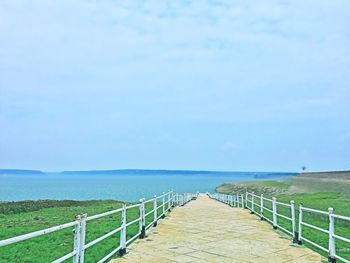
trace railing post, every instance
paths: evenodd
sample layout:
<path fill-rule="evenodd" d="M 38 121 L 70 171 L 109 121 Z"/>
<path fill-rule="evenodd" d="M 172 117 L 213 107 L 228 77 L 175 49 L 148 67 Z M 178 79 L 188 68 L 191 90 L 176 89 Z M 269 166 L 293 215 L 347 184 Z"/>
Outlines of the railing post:
<path fill-rule="evenodd" d="M 120 232 L 120 244 L 119 255 L 122 256 L 125 254 L 126 254 L 126 206 L 124 203 L 123 207 L 121 217 L 122 228 Z"/>
<path fill-rule="evenodd" d="M 334 209 L 332 208 L 328 208 L 329 216 L 329 251 L 328 262 L 333 263 L 337 262 L 336 261 L 336 256 L 335 258 L 336 253 L 335 246 L 334 229 Z"/>
<path fill-rule="evenodd" d="M 245 195 L 241 194 L 241 207 L 244 208 L 244 196 Z"/>
<path fill-rule="evenodd" d="M 170 211 L 171 203 L 171 192 L 168 192 L 167 197 L 167 201 L 168 203 L 167 208 L 168 206 L 167 210 L 169 212 Z"/>
<path fill-rule="evenodd" d="M 273 229 L 277 229 L 277 212 L 276 199 L 274 196 L 272 199 L 272 203 L 273 219 Z"/>
<path fill-rule="evenodd" d="M 141 239 L 145 238 L 146 234 L 145 217 L 145 210 L 144 199 L 140 199 L 140 205 L 139 209 L 140 213 L 140 220 L 139 225 L 140 237 Z"/>
<path fill-rule="evenodd" d="M 254 192 L 252 192 L 251 197 L 251 214 L 254 214 Z"/>
<path fill-rule="evenodd" d="M 264 220 L 263 214 L 264 212 L 264 203 L 263 194 L 261 194 L 260 199 L 260 210 L 261 220 Z"/>
<path fill-rule="evenodd" d="M 298 230 L 298 244 L 301 245 L 302 243 L 302 229 L 303 215 L 302 204 L 299 204 L 299 215 Z"/>
<path fill-rule="evenodd" d="M 162 195 L 162 218 L 165 218 L 165 192 L 163 192 Z"/>
<path fill-rule="evenodd" d="M 76 223 L 74 231 L 74 251 L 76 251 L 76 253 L 73 258 L 73 263 L 79 263 L 80 257 L 80 225 L 81 227 L 80 223 L 81 217 L 82 216 L 78 215 L 76 217 Z"/>
<path fill-rule="evenodd" d="M 73 263 L 83 263 L 84 261 L 84 248 L 85 244 L 86 228 L 86 220 L 87 214 L 82 214 L 84 215 L 78 215 L 76 218 L 77 223 L 75 227 L 74 240 L 74 250 L 76 251 L 76 255 L 73 258 Z"/>
<path fill-rule="evenodd" d="M 248 193 L 246 190 L 245 201 L 245 208 L 248 208 Z"/>
<path fill-rule="evenodd" d="M 154 195 L 153 208 L 153 227 L 156 227 L 157 225 L 157 197 L 158 196 Z"/>
<path fill-rule="evenodd" d="M 236 207 L 236 195 L 237 194 L 233 195 L 233 206 Z"/>
<path fill-rule="evenodd" d="M 293 239 L 293 243 L 297 243 L 298 241 L 298 233 L 296 231 L 296 227 L 295 210 L 295 204 L 293 200 L 290 201 L 291 209 L 291 213 L 292 227 Z"/>
<path fill-rule="evenodd" d="M 174 209 L 175 206 L 174 199 L 175 195 L 173 189 L 172 191 L 172 197 L 171 204 Z"/>

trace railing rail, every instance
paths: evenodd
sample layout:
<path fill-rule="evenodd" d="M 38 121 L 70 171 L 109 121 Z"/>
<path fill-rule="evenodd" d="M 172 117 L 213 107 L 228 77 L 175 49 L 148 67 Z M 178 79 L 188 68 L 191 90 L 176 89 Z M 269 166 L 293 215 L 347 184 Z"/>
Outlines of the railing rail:
<path fill-rule="evenodd" d="M 221 194 L 217 193 L 211 194 L 207 192 L 206 194 L 211 198 L 227 204 L 231 206 L 231 207 L 244 208 L 244 198 L 242 194 L 237 194 L 231 195 Z"/>
<path fill-rule="evenodd" d="M 298 227 L 299 229 L 299 233 L 298 240 L 300 244 L 304 241 L 321 250 L 328 253 L 329 262 L 336 262 L 336 258 L 343 262 L 350 263 L 350 260 L 344 258 L 337 254 L 336 247 L 336 240 L 340 240 L 343 242 L 350 244 L 350 239 L 335 233 L 335 219 L 340 219 L 338 220 L 346 221 L 350 223 L 350 217 L 334 214 L 334 208 L 328 208 L 328 212 L 309 208 L 305 207 L 300 203 L 299 210 L 299 223 Z M 312 229 L 323 233 L 328 235 L 328 247 L 323 247 L 322 245 L 318 244 L 316 240 L 311 240 L 307 238 L 302 235 L 303 231 L 303 226 L 308 227 Z M 328 230 L 318 226 L 312 225 L 312 223 L 306 223 L 304 216 L 304 212 L 307 212 L 327 217 L 328 221 Z"/>
<path fill-rule="evenodd" d="M 89 216 L 85 214 L 77 216 L 75 221 L 22 235 L 10 238 L 4 240 L 0 240 L 0 247 L 6 246 L 37 237 L 69 228 L 74 227 L 74 244 L 73 251 L 51 262 L 54 263 L 60 263 L 72 258 L 73 263 L 84 263 L 85 250 L 106 239 L 115 234 L 120 233 L 120 238 L 119 245 L 115 248 L 107 255 L 97 262 L 100 263 L 107 262 L 107 260 L 117 253 L 121 256 L 125 254 L 127 245 L 129 244 L 137 238 L 144 238 L 146 234 L 146 230 L 152 226 L 155 227 L 159 219 L 165 217 L 167 212 L 170 212 L 172 207 L 177 206 L 182 206 L 194 199 L 197 198 L 198 194 L 188 193 L 176 193 L 172 190 L 155 197 L 154 198 L 146 200 L 142 198 L 137 204 L 128 205 L 124 204 L 122 208 L 117 209 L 105 212 L 100 214 Z M 87 222 L 102 218 L 114 214 L 120 214 L 121 218 L 121 225 L 109 232 L 85 244 L 86 228 L 86 224 Z M 139 231 L 127 240 L 127 227 L 137 223 L 139 223 Z M 127 223 L 127 211 L 134 208 L 139 208 L 138 217 Z M 146 226 L 146 217 L 151 215 L 153 213 L 153 219 L 151 223 Z M 154 203 L 152 209 L 146 213 L 145 205 L 150 203 Z M 159 209 L 161 209 L 161 213 L 158 215 Z"/>
<path fill-rule="evenodd" d="M 206 193 L 209 197 L 234 207 L 239 207 L 235 201 L 240 199 L 239 204 L 244 204 L 244 207 L 261 218 L 261 220 L 265 220 L 272 224 L 274 229 L 279 229 L 291 236 L 294 243 L 302 244 L 303 241 L 327 253 L 328 253 L 328 261 L 332 263 L 336 262 L 337 259 L 346 263 L 350 263 L 350 260 L 338 255 L 336 249 L 336 240 L 340 240 L 350 245 L 350 238 L 335 233 L 335 219 L 342 220 L 350 223 L 350 217 L 334 214 L 333 208 L 329 208 L 328 211 L 324 211 L 306 207 L 300 204 L 299 211 L 299 217 L 297 223 L 295 204 L 293 200 L 289 203 L 279 202 L 274 196 L 270 199 L 263 196 L 263 194 L 259 195 L 254 194 L 254 192 L 246 192 L 244 200 L 242 194 L 234 194 L 230 195 L 215 193 L 214 194 Z M 312 230 L 320 232 L 328 235 L 328 247 L 324 247 L 316 242 L 320 240 L 312 240 L 303 236 L 303 227 L 307 227 Z M 305 222 L 304 212 L 312 213 L 322 216 L 327 216 L 328 220 L 328 230 L 315 225 L 310 222 Z M 285 227 L 288 223 L 280 224 L 280 218 L 289 221 L 289 230 Z M 281 207 L 290 211 L 288 215 L 282 214 Z M 267 215 L 266 212 L 270 213 L 270 219 Z"/>
<path fill-rule="evenodd" d="M 295 213 L 295 209 L 294 200 L 289 203 L 278 202 L 274 196 L 270 199 L 263 196 L 263 194 L 257 196 L 254 192 L 250 193 L 246 193 L 247 198 L 246 203 L 251 205 L 247 205 L 246 208 L 250 210 L 252 214 L 256 214 L 260 216 L 261 220 L 265 220 L 271 223 L 274 229 L 279 229 L 288 234 L 292 236 L 295 243 L 297 242 L 296 234 Z M 289 223 L 289 229 L 281 224 L 279 224 L 279 218 L 286 219 Z M 289 210 L 289 215 L 284 215 L 281 213 L 279 213 L 279 206 Z M 270 213 L 272 218 L 268 217 L 265 212 Z M 255 209 L 257 206 L 259 210 Z"/>

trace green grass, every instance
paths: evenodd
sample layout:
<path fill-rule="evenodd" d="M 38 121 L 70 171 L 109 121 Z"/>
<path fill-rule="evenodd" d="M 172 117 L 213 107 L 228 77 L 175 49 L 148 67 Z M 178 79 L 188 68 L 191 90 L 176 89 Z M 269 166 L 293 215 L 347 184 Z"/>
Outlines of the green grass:
<path fill-rule="evenodd" d="M 316 193 L 314 194 L 325 192 L 333 192 L 340 193 L 344 197 L 350 198 L 350 180 L 343 180 L 325 179 L 309 178 L 299 177 L 295 177 L 295 178 L 285 181 L 291 185 L 288 190 L 290 194 L 298 193 L 296 194 L 303 193 Z"/>
<path fill-rule="evenodd" d="M 289 204 L 291 200 L 294 200 L 296 209 L 296 224 L 298 228 L 298 210 L 299 204 L 303 204 L 303 206 L 327 212 L 329 207 L 334 208 L 334 213 L 350 217 L 350 200 L 348 196 L 349 189 L 339 188 L 339 192 L 326 192 L 326 188 L 334 190 L 333 184 L 328 181 L 318 182 L 314 186 L 308 179 L 303 185 L 303 189 L 319 189 L 321 192 L 301 193 L 294 193 L 295 189 L 300 189 L 301 179 L 278 182 L 265 182 L 229 184 L 225 184 L 217 188 L 217 191 L 228 194 L 236 191 L 240 193 L 245 193 L 245 191 L 254 192 L 259 195 L 263 193 L 265 197 L 277 196 L 277 201 Z M 303 227 L 303 236 L 311 240 L 324 247 L 328 248 L 328 234 L 323 233 L 304 226 Z M 308 223 L 328 230 L 328 216 L 305 212 L 304 211 L 302 220 Z M 350 222 L 336 219 L 335 222 L 335 233 L 346 238 L 350 239 Z M 344 242 L 336 239 L 336 244 L 337 254 L 350 261 L 350 244 Z M 290 231 L 292 231 L 291 222 L 278 216 L 278 224 Z M 277 205 L 278 213 L 290 217 L 291 215 L 290 209 Z M 327 256 L 324 252 L 304 242 L 306 246 L 325 256 Z M 260 205 L 260 198 L 255 198 L 254 210 L 260 212 L 260 208 L 256 205 Z M 264 206 L 272 210 L 272 203 L 264 200 Z M 264 215 L 272 221 L 272 214 L 268 211 L 264 211 Z M 249 202 L 247 206 L 252 206 Z"/>
<path fill-rule="evenodd" d="M 20 202 L 0 203 L 0 240 L 61 224 L 74 221 L 76 215 L 86 213 L 89 215 L 93 215 L 108 211 L 122 207 L 122 203 L 117 201 L 47 201 L 30 201 Z M 72 251 L 73 249 L 73 227 L 56 232 L 0 248 L 0 262 L 13 263 L 23 262 L 24 263 L 33 263 L 50 262 Z M 121 225 L 121 213 L 110 215 L 87 223 L 86 242 L 87 243 L 113 230 Z M 85 262 L 96 262 L 114 249 L 119 246 L 119 233 L 118 233 L 86 250 Z M 127 223 L 139 217 L 139 207 L 127 210 Z M 128 227 L 127 232 L 127 241 L 139 231 L 139 224 L 137 222 Z M 145 207 L 146 213 L 153 209 L 153 203 L 148 203 Z M 153 221 L 153 212 L 146 219 L 146 226 Z M 162 214 L 162 209 L 159 209 L 158 215 Z M 72 262 L 70 259 L 65 262 Z"/>
<path fill-rule="evenodd" d="M 323 193 L 307 194 L 296 194 L 288 196 L 281 196 L 277 199 L 281 202 L 288 202 L 293 199 L 296 202 L 297 206 L 302 203 L 306 207 L 317 209 L 317 210 L 328 211 L 328 207 L 334 208 L 334 212 L 341 215 L 350 216 L 350 199 L 343 198 L 340 193 L 328 192 L 330 193 L 324 192 Z M 322 228 L 328 230 L 329 224 L 328 216 L 303 211 L 303 221 L 305 222 Z M 303 226 L 303 236 L 306 238 L 311 240 L 324 247 L 328 248 L 328 234 Z M 346 238 L 350 239 L 350 222 L 336 219 L 335 222 L 335 233 Z M 337 254 L 349 260 L 350 260 L 350 244 L 344 242 L 336 239 L 337 249 Z M 304 242 L 305 245 L 321 254 L 326 255 L 318 249 Z M 285 226 L 289 224 L 284 220 L 280 220 L 280 224 Z M 297 223 L 298 221 L 298 210 L 297 212 Z M 283 210 L 281 214 L 285 214 Z"/>

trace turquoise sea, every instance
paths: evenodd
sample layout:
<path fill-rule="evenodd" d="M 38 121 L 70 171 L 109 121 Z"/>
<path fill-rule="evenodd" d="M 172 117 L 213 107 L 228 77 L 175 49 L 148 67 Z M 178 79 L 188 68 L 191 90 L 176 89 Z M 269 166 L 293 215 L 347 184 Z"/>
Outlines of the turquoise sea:
<path fill-rule="evenodd" d="M 178 192 L 213 192 L 216 186 L 226 182 L 250 181 L 263 180 L 278 180 L 294 174 L 274 173 L 220 172 L 201 173 L 199 172 L 182 172 L 178 174 L 174 173 L 162 173 L 158 171 L 153 174 L 148 171 L 145 175 L 143 172 L 127 173 L 119 173 L 115 175 L 107 173 L 74 174 L 74 173 L 65 174 L 59 173 L 47 173 L 40 175 L 0 175 L 0 201 L 36 200 L 39 199 L 66 199 L 83 200 L 110 199 L 128 201 L 136 201 L 143 197 L 149 198 L 156 194 L 172 189 Z"/>

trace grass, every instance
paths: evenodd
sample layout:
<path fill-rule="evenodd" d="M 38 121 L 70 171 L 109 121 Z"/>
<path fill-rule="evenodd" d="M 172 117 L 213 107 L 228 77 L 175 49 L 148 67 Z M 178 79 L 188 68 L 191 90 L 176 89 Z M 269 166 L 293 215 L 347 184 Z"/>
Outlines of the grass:
<path fill-rule="evenodd" d="M 32 201 L 0 203 L 0 240 L 61 224 L 74 221 L 76 215 L 86 213 L 89 215 L 93 215 L 108 211 L 122 207 L 122 203 L 117 201 L 110 200 L 104 201 L 62 201 L 46 200 L 44 201 Z M 0 262 L 13 263 L 23 262 L 24 263 L 33 263 L 50 262 L 72 251 L 73 247 L 73 227 L 56 232 L 0 248 Z M 87 223 L 86 242 L 87 243 L 117 228 L 121 223 L 121 213 L 110 215 Z M 86 250 L 85 262 L 91 263 L 96 262 L 114 249 L 119 245 L 119 233 L 110 237 Z M 127 223 L 139 217 L 139 207 L 127 210 Z M 127 228 L 127 241 L 139 231 L 138 221 Z M 148 203 L 145 207 L 146 213 L 153 209 L 153 203 Z M 146 219 L 146 226 L 153 221 L 153 212 Z M 162 213 L 162 209 L 158 209 L 158 215 Z M 72 262 L 70 259 L 65 262 Z"/>
<path fill-rule="evenodd" d="M 277 182 L 269 181 L 265 182 L 241 183 L 236 184 L 230 183 L 219 186 L 216 190 L 222 193 L 231 194 L 235 192 L 242 193 L 254 191 L 257 195 L 264 194 L 265 197 L 277 196 L 278 202 L 289 203 L 294 200 L 296 208 L 296 218 L 298 227 L 298 209 L 299 204 L 303 204 L 303 206 L 327 212 L 329 207 L 334 208 L 335 214 L 350 216 L 350 204 L 349 193 L 350 189 L 343 187 L 335 188 L 341 182 L 334 182 L 327 180 L 321 181 L 317 179 L 307 180 L 296 178 L 296 179 Z M 328 248 L 328 234 L 317 231 L 303 225 L 303 237 L 311 240 L 324 247 Z M 303 212 L 303 221 L 322 228 L 328 230 L 328 216 L 315 214 L 313 213 Z M 350 222 L 337 219 L 335 221 L 335 233 L 346 238 L 350 239 Z M 350 261 L 350 244 L 344 242 L 340 240 L 336 240 L 336 246 L 337 254 Z M 291 222 L 278 216 L 278 224 L 290 231 L 292 231 Z M 290 209 L 277 205 L 278 213 L 290 217 Z M 304 242 L 306 246 L 325 256 L 327 256 L 324 252 Z M 272 203 L 264 200 L 264 206 L 272 210 Z M 268 211 L 264 211 L 264 215 L 272 221 L 272 214 Z M 260 208 L 254 204 L 255 211 L 260 211 Z M 330 189 L 332 190 L 337 189 L 337 192 L 326 192 Z M 260 204 L 259 197 L 254 203 Z M 346 185 L 348 182 L 342 183 Z"/>
<path fill-rule="evenodd" d="M 344 197 L 350 198 L 350 177 L 348 180 L 344 180 L 329 178 L 322 178 L 318 179 L 313 177 L 300 177 L 299 176 L 281 181 L 265 181 L 253 182 L 231 183 L 226 183 L 219 186 L 216 189 L 217 192 L 229 194 L 230 193 L 244 193 L 247 191 L 251 192 L 253 191 L 257 194 L 263 194 L 267 196 L 274 196 L 298 194 L 311 193 L 335 192 L 340 194 L 343 198 Z"/>

